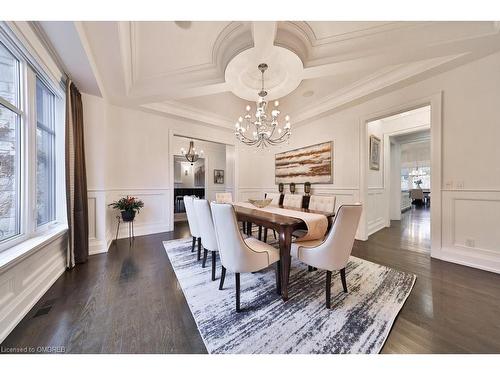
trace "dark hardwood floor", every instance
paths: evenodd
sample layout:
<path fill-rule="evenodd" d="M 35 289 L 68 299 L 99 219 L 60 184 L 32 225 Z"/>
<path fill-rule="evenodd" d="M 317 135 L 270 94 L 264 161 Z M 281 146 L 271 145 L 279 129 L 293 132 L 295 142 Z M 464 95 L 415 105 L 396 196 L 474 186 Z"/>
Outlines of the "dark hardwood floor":
<path fill-rule="evenodd" d="M 66 352 L 83 353 L 206 353 L 205 348 L 182 292 L 162 245 L 163 240 L 189 236 L 187 224 L 177 222 L 175 232 L 137 237 L 133 247 L 129 247 L 127 239 L 119 240 L 112 245 L 108 253 L 90 257 L 89 262 L 61 276 L 1 345 L 5 347 L 44 346 L 64 346 Z M 376 233 L 365 242 L 356 241 L 353 251 L 355 256 L 418 275 L 414 289 L 396 320 L 382 353 L 500 353 L 500 275 L 437 260 L 430 259 L 429 211 L 424 209 L 407 211 L 400 222 L 392 222 L 390 227 Z"/>

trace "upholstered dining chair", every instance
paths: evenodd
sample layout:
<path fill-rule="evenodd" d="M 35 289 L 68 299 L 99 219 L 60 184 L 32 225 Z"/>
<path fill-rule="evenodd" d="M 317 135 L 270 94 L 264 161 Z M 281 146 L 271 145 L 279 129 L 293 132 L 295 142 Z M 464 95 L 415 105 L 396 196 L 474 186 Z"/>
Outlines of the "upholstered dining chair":
<path fill-rule="evenodd" d="M 264 197 L 266 198 L 264 199 L 272 199 L 270 205 L 273 205 L 278 206 L 280 202 L 281 197 L 281 193 L 265 193 Z"/>
<path fill-rule="evenodd" d="M 298 208 L 302 208 L 303 196 L 299 194 L 295 195 L 289 194 L 285 194 L 284 197 L 283 202 L 283 206 L 285 207 Z"/>
<path fill-rule="evenodd" d="M 272 199 L 270 205 L 279 206 L 281 198 L 281 193 L 265 193 L 264 197 L 266 198 L 264 199 Z M 264 228 L 264 242 L 267 242 L 267 234 L 268 228 Z M 273 229 L 274 238 L 277 239 L 276 231 L 274 230 Z M 259 227 L 259 235 L 262 231 L 262 227 Z"/>
<path fill-rule="evenodd" d="M 330 309 L 331 305 L 330 299 L 331 293 L 331 280 L 333 271 L 340 270 L 340 274 L 344 292 L 348 292 L 346 279 L 345 268 L 349 259 L 354 241 L 362 210 L 362 205 L 341 205 L 335 217 L 330 231 L 324 240 L 298 241 L 292 243 L 291 254 L 307 265 L 323 269 L 327 271 L 326 280 L 326 307 Z"/>
<path fill-rule="evenodd" d="M 325 196 L 311 195 L 310 197 L 308 209 L 317 211 L 330 212 L 335 212 L 335 208 L 336 198 L 335 196 Z"/>
<path fill-rule="evenodd" d="M 217 242 L 215 235 L 215 231 L 209 203 L 204 199 L 197 199 L 193 201 L 194 205 L 194 209 L 201 236 L 201 241 L 204 251 L 202 267 L 205 267 L 208 251 L 211 251 L 212 266 L 211 273 L 211 280 L 215 281 L 216 265 L 216 252 L 218 251 Z"/>
<path fill-rule="evenodd" d="M 222 290 L 225 278 L 226 270 L 228 270 L 235 273 L 236 289 L 236 311 L 240 313 L 240 273 L 247 273 L 259 271 L 267 267 L 272 264 L 276 263 L 276 283 L 277 293 L 281 294 L 280 266 L 281 268 L 279 251 L 270 245 L 251 237 L 244 240 L 239 230 L 233 206 L 229 204 L 219 204 L 212 202 L 211 207 L 217 242 L 220 258 L 222 265 L 222 270 L 219 289 Z"/>
<path fill-rule="evenodd" d="M 225 192 L 227 193 L 216 193 L 216 202 L 219 203 L 233 203 L 232 194 L 229 192 Z"/>
<path fill-rule="evenodd" d="M 196 215 L 194 209 L 194 202 L 197 198 L 190 196 L 184 196 L 184 204 L 188 221 L 189 230 L 192 237 L 192 253 L 194 250 L 196 242 L 198 242 L 198 250 L 197 259 L 200 260 L 201 256 L 201 237 Z"/>

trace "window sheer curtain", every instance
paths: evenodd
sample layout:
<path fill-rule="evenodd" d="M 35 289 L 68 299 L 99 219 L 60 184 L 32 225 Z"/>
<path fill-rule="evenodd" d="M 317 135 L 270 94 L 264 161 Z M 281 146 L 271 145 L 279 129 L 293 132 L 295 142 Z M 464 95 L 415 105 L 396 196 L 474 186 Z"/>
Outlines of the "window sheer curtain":
<path fill-rule="evenodd" d="M 76 86 L 68 79 L 66 85 L 66 119 L 65 130 L 66 189 L 68 232 L 67 268 L 73 268 L 75 264 L 87 262 L 89 250 L 88 231 L 88 212 L 87 189 L 85 157 L 84 142 L 83 115 L 83 107 L 80 93 Z"/>

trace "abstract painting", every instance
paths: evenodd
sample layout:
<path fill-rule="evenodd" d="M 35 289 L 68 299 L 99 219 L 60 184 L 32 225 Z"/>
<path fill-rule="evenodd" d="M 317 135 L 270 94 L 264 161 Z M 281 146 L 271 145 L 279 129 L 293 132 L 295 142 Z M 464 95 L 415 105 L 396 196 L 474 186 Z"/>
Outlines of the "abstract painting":
<path fill-rule="evenodd" d="M 275 183 L 303 183 L 307 182 L 314 183 L 333 183 L 333 143 L 332 141 L 318 144 L 280 153 L 275 155 Z"/>

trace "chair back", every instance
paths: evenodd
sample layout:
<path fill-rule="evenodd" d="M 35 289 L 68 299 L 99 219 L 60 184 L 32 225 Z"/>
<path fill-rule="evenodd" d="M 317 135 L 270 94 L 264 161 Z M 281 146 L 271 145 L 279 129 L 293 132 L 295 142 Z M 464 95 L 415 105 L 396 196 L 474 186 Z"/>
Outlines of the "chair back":
<path fill-rule="evenodd" d="M 421 189 L 411 189 L 410 192 L 410 199 L 418 199 L 423 200 L 424 198 L 423 190 Z"/>
<path fill-rule="evenodd" d="M 225 192 L 227 193 L 216 193 L 216 202 L 219 203 L 233 203 L 232 194 L 229 192 Z"/>
<path fill-rule="evenodd" d="M 302 206 L 303 196 L 298 194 L 296 195 L 289 194 L 285 194 L 283 201 L 283 206 L 287 207 L 298 208 L 302 208 Z"/>
<path fill-rule="evenodd" d="M 280 193 L 265 193 L 265 198 L 268 199 L 272 199 L 270 205 L 274 205 L 278 206 L 280 201 L 281 195 Z"/>
<path fill-rule="evenodd" d="M 197 223 L 197 218 L 194 210 L 194 206 L 193 201 L 197 198 L 195 198 L 191 196 L 184 196 L 183 201 L 184 199 L 184 204 L 188 221 L 189 228 L 190 232 L 193 237 L 201 237 L 199 231 L 199 229 Z"/>
<path fill-rule="evenodd" d="M 268 252 L 257 252 L 248 247 L 244 241 L 239 230 L 233 206 L 230 204 L 220 204 L 212 202 L 210 205 L 211 207 L 217 242 L 220 257 L 222 265 L 228 270 L 236 273 L 243 272 L 249 272 L 266 267 L 269 263 Z"/>
<path fill-rule="evenodd" d="M 342 269 L 347 265 L 352 249 L 362 210 L 362 205 L 341 205 L 334 219 L 331 229 L 324 242 L 315 248 L 301 250 L 301 258 L 308 264 L 324 269 L 332 271 Z"/>
<path fill-rule="evenodd" d="M 211 213 L 210 206 L 207 200 L 203 199 L 195 199 L 193 201 L 197 222 L 199 228 L 201 240 L 203 246 L 206 250 L 211 251 L 216 251 L 218 250 L 213 221 Z"/>
<path fill-rule="evenodd" d="M 311 210 L 321 211 L 326 212 L 335 212 L 335 208 L 336 198 L 335 196 L 325 196 L 311 195 L 308 208 Z"/>

